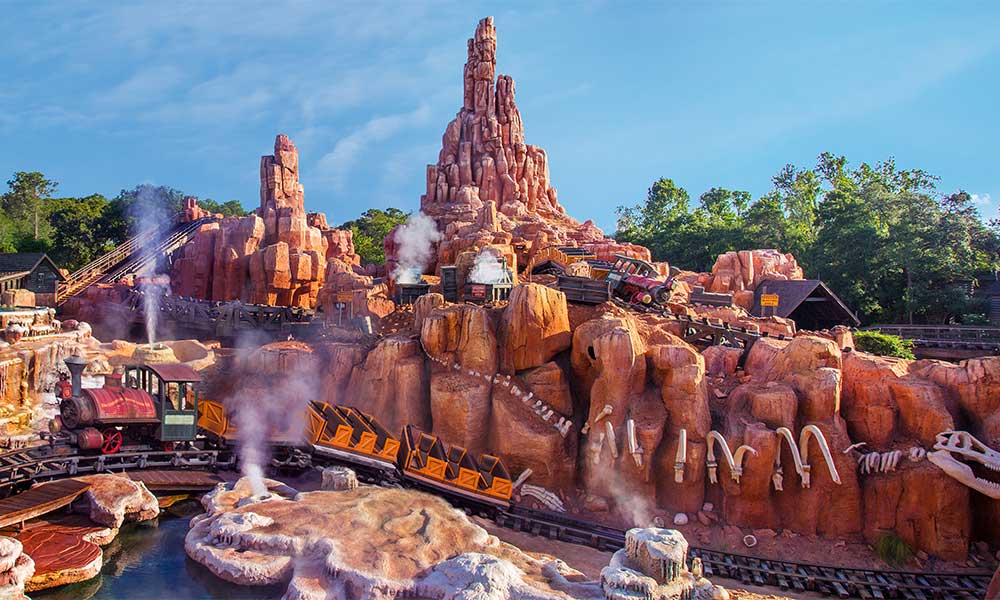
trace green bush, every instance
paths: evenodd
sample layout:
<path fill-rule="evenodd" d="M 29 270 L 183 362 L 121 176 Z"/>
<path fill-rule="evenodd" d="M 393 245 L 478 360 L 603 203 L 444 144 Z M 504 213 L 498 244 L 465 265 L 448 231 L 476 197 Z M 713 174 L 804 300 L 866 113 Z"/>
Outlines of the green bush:
<path fill-rule="evenodd" d="M 960 322 L 964 325 L 989 325 L 989 319 L 985 314 L 977 313 L 967 313 L 960 316 Z"/>
<path fill-rule="evenodd" d="M 885 563 L 895 566 L 903 565 L 912 557 L 913 551 L 907 543 L 894 533 L 889 532 L 881 535 L 876 544 L 876 551 L 879 556 Z"/>
<path fill-rule="evenodd" d="M 882 356 L 889 356 L 907 359 L 914 359 L 915 357 L 912 351 L 913 341 L 875 331 L 854 331 L 854 341 L 856 349 L 862 351 Z"/>

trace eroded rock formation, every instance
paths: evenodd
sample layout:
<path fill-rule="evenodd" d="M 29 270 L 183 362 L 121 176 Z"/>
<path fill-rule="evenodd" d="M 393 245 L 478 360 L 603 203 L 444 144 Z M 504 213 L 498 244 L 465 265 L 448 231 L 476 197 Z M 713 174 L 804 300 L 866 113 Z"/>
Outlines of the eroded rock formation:
<path fill-rule="evenodd" d="M 196 235 L 180 252 L 174 263 L 171 279 L 174 293 L 194 298 L 224 301 L 232 300 L 269 305 L 315 307 L 326 277 L 329 260 L 336 260 L 351 269 L 361 261 L 354 251 L 351 232 L 330 228 L 323 214 L 305 212 L 303 187 L 299 181 L 298 151 L 290 139 L 283 134 L 276 137 L 273 155 L 262 156 L 260 172 L 261 203 L 254 213 L 245 217 L 230 217 L 203 226 Z"/>
<path fill-rule="evenodd" d="M 994 385 L 1000 372 L 1000 359 L 978 359 L 955 365 L 934 361 L 906 361 L 873 356 L 852 350 L 848 336 L 799 334 L 788 340 L 760 338 L 741 364 L 740 350 L 714 346 L 700 351 L 675 336 L 674 321 L 657 315 L 637 315 L 610 305 L 589 310 L 568 306 L 564 295 L 534 283 L 517 286 L 506 306 L 454 305 L 431 293 L 416 301 L 411 326 L 371 344 L 282 342 L 259 350 L 245 365 L 258 374 L 316 370 L 323 373 L 322 383 L 308 386 L 329 402 L 352 405 L 369 412 L 397 433 L 409 422 L 475 454 L 490 452 L 502 456 L 514 479 L 527 472 L 530 489 L 574 510 L 607 511 L 624 524 L 645 526 L 672 513 L 697 516 L 706 502 L 714 504 L 713 520 L 753 529 L 779 529 L 827 537 L 863 536 L 873 543 L 890 531 L 918 550 L 949 559 L 962 559 L 972 539 L 996 540 L 997 501 L 974 490 L 925 458 L 943 430 L 967 429 L 985 445 L 996 449 Z"/>
<path fill-rule="evenodd" d="M 364 486 L 348 490 L 299 493 L 292 500 L 277 497 L 261 502 L 241 502 L 250 493 L 248 485 L 238 482 L 234 488 L 219 488 L 203 501 L 207 514 L 194 518 L 184 546 L 189 556 L 222 578 L 237 583 L 255 585 L 288 583 L 287 596 L 306 599 L 336 597 L 377 599 L 410 595 L 431 599 L 462 598 L 488 600 L 601 598 L 597 585 L 583 582 L 581 574 L 557 559 L 537 558 L 495 538 L 440 498 L 414 491 Z"/>
<path fill-rule="evenodd" d="M 515 101 L 515 82 L 509 75 L 496 75 L 497 36 L 492 16 L 479 21 L 474 36 L 468 42 L 468 58 L 464 69 L 463 104 L 455 119 L 446 126 L 437 163 L 427 167 L 425 192 L 421 199 L 421 211 L 434 218 L 444 237 L 437 250 L 437 264 L 453 265 L 461 252 L 493 244 L 510 247 L 521 265 L 536 251 L 551 245 L 586 246 L 603 258 L 611 258 L 616 252 L 650 259 L 646 248 L 612 241 L 590 221 L 581 223 L 567 215 L 551 182 L 547 155 L 544 149 L 525 142 L 524 125 Z M 394 245 L 391 234 L 387 240 L 388 261 L 393 261 Z"/>

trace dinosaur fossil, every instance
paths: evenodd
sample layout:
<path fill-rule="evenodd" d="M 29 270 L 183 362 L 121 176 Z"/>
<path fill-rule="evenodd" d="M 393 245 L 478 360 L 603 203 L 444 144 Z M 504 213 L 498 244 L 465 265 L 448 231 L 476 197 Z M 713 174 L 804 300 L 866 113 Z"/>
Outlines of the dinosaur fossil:
<path fill-rule="evenodd" d="M 1000 480 L 1000 453 L 990 448 L 966 431 L 946 431 L 938 434 L 932 451 L 927 453 L 926 458 L 950 476 L 970 488 L 994 499 L 1000 499 L 1000 483 L 976 475 L 973 466 L 997 473 L 991 478 Z"/>

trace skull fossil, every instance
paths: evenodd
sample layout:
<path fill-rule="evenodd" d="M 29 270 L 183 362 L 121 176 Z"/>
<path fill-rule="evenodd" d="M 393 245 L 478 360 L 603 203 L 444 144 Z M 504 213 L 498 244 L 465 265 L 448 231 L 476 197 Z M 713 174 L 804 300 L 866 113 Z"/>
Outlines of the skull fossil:
<path fill-rule="evenodd" d="M 945 431 L 937 435 L 933 451 L 927 454 L 927 459 L 955 479 L 972 489 L 994 499 L 1000 499 L 1000 453 L 990 448 L 966 431 Z M 973 469 L 974 465 L 985 477 L 976 475 Z M 983 469 L 995 474 L 984 473 Z"/>

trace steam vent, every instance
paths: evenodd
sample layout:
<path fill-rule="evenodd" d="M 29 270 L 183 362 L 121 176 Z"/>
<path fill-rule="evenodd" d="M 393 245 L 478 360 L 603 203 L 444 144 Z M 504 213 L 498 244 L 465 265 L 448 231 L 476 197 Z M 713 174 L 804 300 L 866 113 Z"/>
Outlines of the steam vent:
<path fill-rule="evenodd" d="M 709 600 L 716 598 L 717 588 L 698 574 L 692 574 L 687 568 L 688 543 L 682 534 L 675 530 L 655 528 L 634 528 L 626 532 L 626 547 L 614 554 L 609 565 L 601 571 L 601 582 L 605 598 L 612 600 L 633 600 L 640 598 L 647 600 Z"/>

